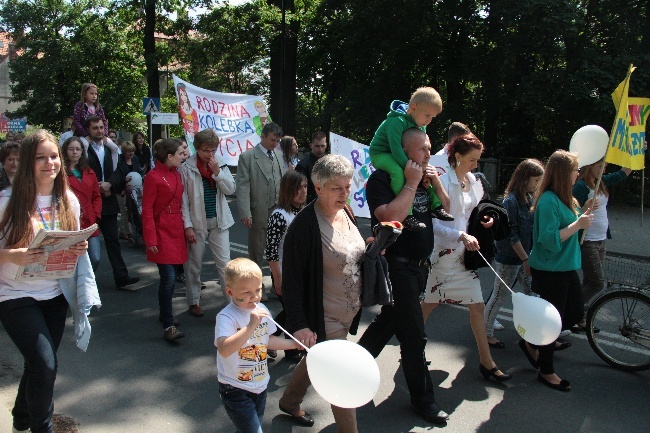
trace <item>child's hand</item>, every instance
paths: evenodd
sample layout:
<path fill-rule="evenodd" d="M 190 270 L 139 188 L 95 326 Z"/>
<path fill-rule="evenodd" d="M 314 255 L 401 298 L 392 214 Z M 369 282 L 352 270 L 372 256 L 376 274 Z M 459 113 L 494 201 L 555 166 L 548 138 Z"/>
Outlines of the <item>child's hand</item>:
<path fill-rule="evenodd" d="M 250 312 L 250 314 L 249 327 L 253 328 L 257 328 L 257 326 L 259 326 L 261 322 L 264 317 L 269 317 L 268 313 L 265 309 L 261 308 L 257 308 Z"/>
<path fill-rule="evenodd" d="M 423 185 L 426 187 L 430 185 L 437 186 L 440 182 L 438 173 L 437 169 L 433 166 L 428 164 L 425 169 Z"/>

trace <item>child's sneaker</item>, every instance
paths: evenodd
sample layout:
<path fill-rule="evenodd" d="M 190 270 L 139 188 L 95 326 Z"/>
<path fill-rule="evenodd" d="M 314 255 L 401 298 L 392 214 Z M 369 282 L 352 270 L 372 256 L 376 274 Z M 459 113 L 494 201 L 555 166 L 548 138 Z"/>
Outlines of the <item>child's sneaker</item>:
<path fill-rule="evenodd" d="M 439 219 L 443 221 L 453 221 L 454 217 L 450 214 L 446 212 L 442 205 L 432 210 L 431 211 L 431 217 Z"/>
<path fill-rule="evenodd" d="M 422 230 L 426 228 L 426 225 L 418 220 L 413 216 L 409 214 L 402 223 L 405 230 L 416 231 Z"/>

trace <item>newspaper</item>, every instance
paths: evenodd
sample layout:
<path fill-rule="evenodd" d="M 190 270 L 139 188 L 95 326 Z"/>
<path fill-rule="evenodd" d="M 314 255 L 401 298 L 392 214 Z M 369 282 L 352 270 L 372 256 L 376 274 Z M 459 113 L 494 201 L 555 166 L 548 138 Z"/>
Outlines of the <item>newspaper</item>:
<path fill-rule="evenodd" d="M 73 277 L 75 272 L 77 263 L 77 255 L 68 250 L 73 245 L 86 240 L 97 230 L 97 224 L 93 225 L 85 229 L 78 231 L 46 230 L 40 229 L 28 249 L 43 248 L 46 253 L 42 261 L 23 266 L 19 266 L 16 276 L 16 281 L 39 280 L 46 280 Z"/>

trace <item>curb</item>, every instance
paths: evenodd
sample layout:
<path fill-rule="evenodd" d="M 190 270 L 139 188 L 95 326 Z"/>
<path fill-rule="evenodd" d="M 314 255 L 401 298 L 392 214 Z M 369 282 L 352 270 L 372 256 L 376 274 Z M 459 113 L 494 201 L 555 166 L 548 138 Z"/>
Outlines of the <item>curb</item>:
<path fill-rule="evenodd" d="M 644 261 L 650 262 L 650 256 L 645 256 L 633 254 L 625 253 L 621 253 L 613 251 L 607 251 L 606 254 L 607 255 L 611 256 L 624 258 L 628 259 Z"/>

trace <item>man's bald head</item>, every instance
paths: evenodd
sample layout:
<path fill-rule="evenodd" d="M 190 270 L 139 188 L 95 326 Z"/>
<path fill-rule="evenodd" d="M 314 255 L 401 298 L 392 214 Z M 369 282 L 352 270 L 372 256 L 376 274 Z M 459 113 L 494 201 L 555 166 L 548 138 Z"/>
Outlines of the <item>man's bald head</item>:
<path fill-rule="evenodd" d="M 426 166 L 430 157 L 431 146 L 428 140 L 428 138 L 425 132 L 418 128 L 412 128 L 405 130 L 402 136 L 402 146 L 408 158 L 422 166 Z"/>
<path fill-rule="evenodd" d="M 426 139 L 426 133 L 418 128 L 410 128 L 403 132 L 402 139 L 402 146 L 406 152 L 407 148 L 416 145 L 421 145 Z"/>

